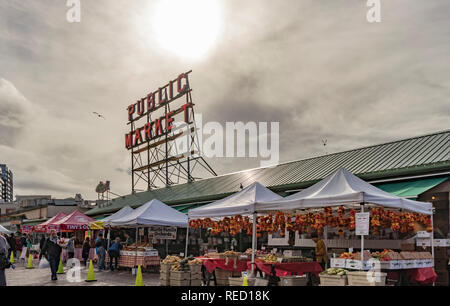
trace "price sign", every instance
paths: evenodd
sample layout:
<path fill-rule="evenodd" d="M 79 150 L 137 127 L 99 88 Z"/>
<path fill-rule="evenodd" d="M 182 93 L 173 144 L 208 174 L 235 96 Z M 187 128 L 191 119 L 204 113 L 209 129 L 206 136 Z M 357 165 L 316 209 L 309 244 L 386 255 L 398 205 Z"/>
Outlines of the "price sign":
<path fill-rule="evenodd" d="M 355 234 L 358 235 L 369 235 L 369 229 L 370 217 L 370 213 L 356 213 L 355 216 Z"/>

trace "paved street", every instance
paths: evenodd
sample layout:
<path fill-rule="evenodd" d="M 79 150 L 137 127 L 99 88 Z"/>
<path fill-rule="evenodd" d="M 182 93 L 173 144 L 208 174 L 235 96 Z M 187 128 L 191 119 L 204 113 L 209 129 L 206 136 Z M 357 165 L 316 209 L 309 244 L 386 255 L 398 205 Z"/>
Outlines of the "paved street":
<path fill-rule="evenodd" d="M 16 269 L 6 269 L 7 286 L 12 286 L 134 286 L 135 282 L 135 276 L 131 275 L 131 271 L 126 270 L 98 272 L 94 267 L 95 277 L 97 281 L 93 282 L 85 282 L 87 275 L 88 269 L 83 267 L 81 270 L 80 282 L 71 282 L 67 280 L 67 274 L 62 274 L 58 275 L 58 281 L 50 281 L 50 268 L 40 269 L 38 268 L 38 260 L 33 260 L 34 269 L 25 269 L 26 265 L 16 262 Z M 145 286 L 160 286 L 159 273 L 143 273 L 143 281 Z M 66 272 L 69 269 L 65 268 Z"/>

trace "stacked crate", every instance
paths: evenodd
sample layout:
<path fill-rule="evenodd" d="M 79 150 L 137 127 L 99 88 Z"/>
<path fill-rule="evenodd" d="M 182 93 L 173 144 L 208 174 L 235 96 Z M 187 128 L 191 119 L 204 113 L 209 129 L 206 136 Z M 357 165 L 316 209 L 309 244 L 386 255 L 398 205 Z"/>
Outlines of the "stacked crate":
<path fill-rule="evenodd" d="M 170 274 L 170 286 L 189 286 L 190 284 L 190 272 L 188 271 L 171 271 Z"/>
<path fill-rule="evenodd" d="M 161 263 L 160 266 L 160 282 L 161 286 L 169 286 L 170 284 L 170 277 L 171 263 Z"/>
<path fill-rule="evenodd" d="M 189 264 L 190 272 L 190 286 L 201 286 L 202 284 L 202 265 L 200 264 Z"/>
<path fill-rule="evenodd" d="M 449 286 L 449 281 L 448 260 L 449 262 L 448 255 L 448 247 L 435 247 L 434 252 L 435 260 L 434 264 L 435 268 L 435 271 L 438 277 L 437 276 L 436 282 L 435 282 L 437 286 Z"/>

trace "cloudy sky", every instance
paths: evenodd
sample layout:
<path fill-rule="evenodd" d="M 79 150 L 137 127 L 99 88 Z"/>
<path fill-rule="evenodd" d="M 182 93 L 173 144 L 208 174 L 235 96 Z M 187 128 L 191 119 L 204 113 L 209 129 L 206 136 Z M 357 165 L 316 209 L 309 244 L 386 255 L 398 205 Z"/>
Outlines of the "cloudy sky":
<path fill-rule="evenodd" d="M 50 194 L 56 197 L 68 197 L 78 193 L 89 199 L 97 198 L 94 189 L 99 180 L 111 179 L 113 191 L 122 195 L 130 192 L 130 157 L 124 146 L 124 135 L 127 130 L 125 107 L 184 71 L 193 70 L 190 80 L 197 113 L 202 113 L 204 121 L 280 121 L 280 162 L 320 155 L 325 152 L 321 140 L 328 139 L 327 152 L 334 152 L 450 129 L 450 1 L 382 0 L 381 23 L 368 23 L 366 0 L 282 0 L 278 1 L 246 0 L 211 0 L 203 9 L 194 2 L 192 14 L 181 14 L 175 10 L 165 14 L 159 0 L 81 0 L 81 23 L 69 23 L 66 18 L 68 8 L 64 0 L 21 1 L 23 0 L 0 1 L 0 163 L 6 163 L 14 172 L 16 194 Z M 258 159 L 215 159 L 209 161 L 219 174 L 259 166 Z M 173 34 L 167 29 L 173 24 L 181 24 Z M 93 116 L 94 111 L 102 113 L 106 120 Z"/>

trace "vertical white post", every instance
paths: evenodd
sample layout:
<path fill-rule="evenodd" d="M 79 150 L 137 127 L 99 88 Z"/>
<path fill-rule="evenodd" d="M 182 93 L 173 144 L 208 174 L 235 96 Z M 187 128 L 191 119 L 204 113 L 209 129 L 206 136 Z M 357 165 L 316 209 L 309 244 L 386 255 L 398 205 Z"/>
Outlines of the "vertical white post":
<path fill-rule="evenodd" d="M 135 256 L 134 265 L 134 269 L 136 269 L 137 261 L 138 244 L 138 234 L 139 228 L 137 227 L 136 226 L 135 242 L 136 247 L 135 248 Z M 138 270 L 133 270 L 136 271 Z"/>
<path fill-rule="evenodd" d="M 187 229 L 186 235 L 186 239 L 185 254 L 185 258 L 189 257 L 188 256 L 188 250 L 189 234 L 189 223 L 188 223 L 187 227 L 186 231 Z"/>
<path fill-rule="evenodd" d="M 361 235 L 361 270 L 363 270 L 364 264 L 364 235 Z M 364 203 L 362 203 L 361 206 L 361 213 L 365 212 L 364 211 Z"/>
<path fill-rule="evenodd" d="M 253 217 L 252 236 L 252 252 L 251 265 L 252 269 L 251 269 L 253 278 L 255 275 L 255 271 L 254 273 L 255 267 L 255 252 L 257 245 L 256 227 L 257 219 L 257 212 L 253 213 Z"/>

